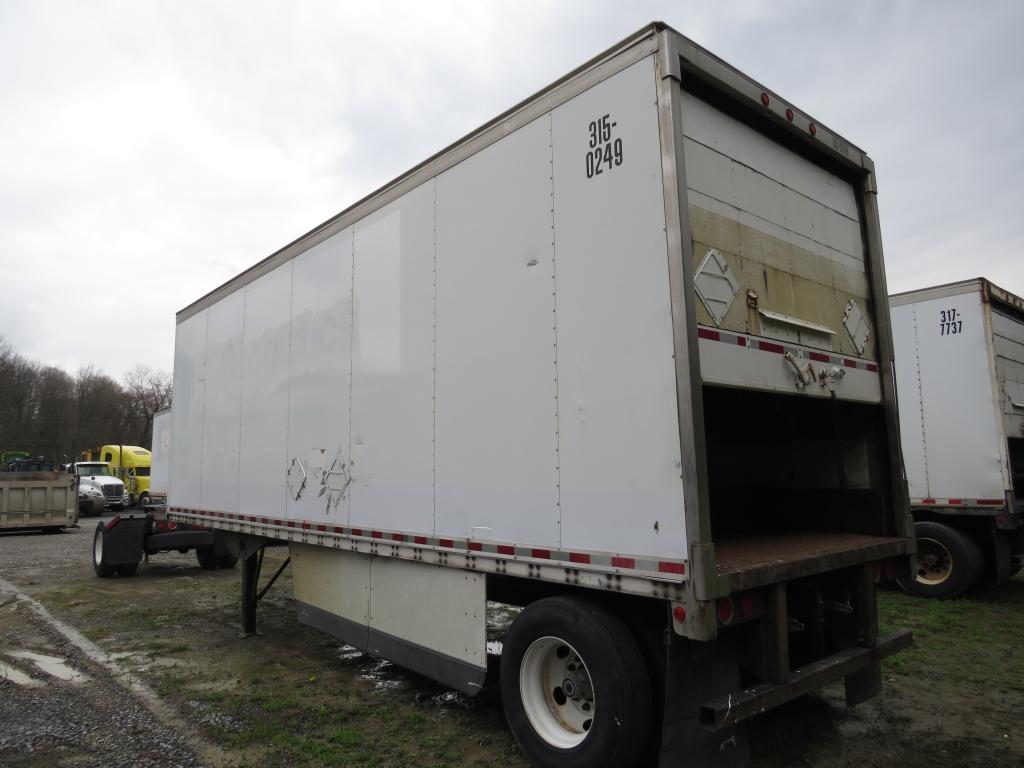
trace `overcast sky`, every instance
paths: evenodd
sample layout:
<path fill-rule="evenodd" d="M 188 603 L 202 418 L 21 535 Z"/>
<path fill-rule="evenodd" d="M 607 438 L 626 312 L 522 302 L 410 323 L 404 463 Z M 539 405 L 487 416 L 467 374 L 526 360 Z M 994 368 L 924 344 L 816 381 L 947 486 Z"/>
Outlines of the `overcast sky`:
<path fill-rule="evenodd" d="M 889 287 L 894 291 L 981 275 L 1024 294 L 1024 58 L 1019 37 L 1024 29 L 1024 2 L 948 2 L 749 0 L 742 2 L 532 2 L 319 2 L 0 0 L 0 332 L 18 353 L 74 372 L 89 363 L 116 377 L 139 363 L 168 372 L 173 366 L 174 312 L 651 20 L 664 20 L 867 150 L 876 162 Z"/>

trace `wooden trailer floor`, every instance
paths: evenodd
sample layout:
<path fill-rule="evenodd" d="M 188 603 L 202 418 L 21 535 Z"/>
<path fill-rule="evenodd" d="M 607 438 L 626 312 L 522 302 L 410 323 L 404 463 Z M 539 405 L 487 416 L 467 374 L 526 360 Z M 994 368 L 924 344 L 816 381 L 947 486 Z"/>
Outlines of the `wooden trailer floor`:
<path fill-rule="evenodd" d="M 883 537 L 844 533 L 798 532 L 754 537 L 740 540 L 715 542 L 715 550 L 718 574 L 729 578 L 730 591 L 746 589 L 872 561 L 905 553 L 910 545 L 909 540 L 897 537 Z"/>

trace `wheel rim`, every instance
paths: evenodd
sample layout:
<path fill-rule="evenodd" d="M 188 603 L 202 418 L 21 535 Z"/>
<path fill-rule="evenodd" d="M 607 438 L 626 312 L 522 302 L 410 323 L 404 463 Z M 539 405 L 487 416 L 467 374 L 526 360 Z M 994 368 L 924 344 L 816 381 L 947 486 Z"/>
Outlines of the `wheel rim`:
<path fill-rule="evenodd" d="M 558 748 L 567 749 L 577 746 L 588 737 L 595 715 L 595 697 L 592 680 L 585 664 L 575 648 L 560 638 L 548 636 L 534 641 L 524 654 L 520 670 L 520 691 L 525 711 L 536 733 L 547 743 Z"/>
<path fill-rule="evenodd" d="M 920 583 L 929 586 L 937 586 L 949 580 L 954 570 L 953 556 L 947 547 L 936 539 L 926 538 L 917 538 L 918 554 L 918 568 L 915 579 Z"/>
<path fill-rule="evenodd" d="M 94 561 L 97 566 L 101 566 L 103 561 L 103 536 L 101 531 L 98 531 L 94 537 Z"/>

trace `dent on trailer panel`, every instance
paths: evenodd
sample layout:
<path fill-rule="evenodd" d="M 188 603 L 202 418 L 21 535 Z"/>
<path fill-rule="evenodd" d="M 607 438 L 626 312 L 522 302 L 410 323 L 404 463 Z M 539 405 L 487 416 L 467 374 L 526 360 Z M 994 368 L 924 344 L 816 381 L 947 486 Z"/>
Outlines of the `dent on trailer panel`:
<path fill-rule="evenodd" d="M 547 115 L 520 128 L 436 178 L 437 245 L 436 442 L 436 528 L 442 533 L 555 546 L 559 539 L 556 438 L 556 408 L 550 121 Z"/>
<path fill-rule="evenodd" d="M 654 65 L 649 56 L 561 106 L 552 113 L 554 168 L 554 221 L 559 423 L 559 480 L 563 547 L 620 552 L 643 552 L 678 558 L 687 557 L 673 354 L 672 324 Z"/>
<path fill-rule="evenodd" d="M 351 518 L 354 525 L 379 526 L 399 531 L 432 532 L 434 528 L 433 467 L 434 265 L 434 184 L 431 180 L 355 225 L 355 240 L 351 468 Z"/>
<path fill-rule="evenodd" d="M 244 514 L 280 516 L 286 505 L 286 471 L 291 285 L 292 265 L 289 261 L 245 287 L 245 325 L 242 382 L 242 419 L 239 476 L 239 512 Z"/>
<path fill-rule="evenodd" d="M 179 405 L 172 412 L 174 441 L 171 452 L 171 475 L 176 478 L 168 504 L 195 509 L 200 506 L 201 496 L 203 422 L 206 381 L 206 347 L 208 310 L 204 310 L 177 324 L 175 338 L 174 381 L 175 402 Z"/>
<path fill-rule="evenodd" d="M 297 459 L 311 480 L 301 493 L 288 493 L 287 514 L 289 518 L 343 524 L 348 522 L 348 495 L 347 491 L 349 447 L 350 368 L 352 333 L 352 229 L 346 229 L 296 257 L 292 262 L 288 411 L 288 445 L 285 461 L 289 464 Z M 330 477 L 323 477 L 322 470 L 329 472 Z"/>
<path fill-rule="evenodd" d="M 238 482 L 242 373 L 242 354 L 245 302 L 243 292 L 239 291 L 211 306 L 208 312 L 206 383 L 205 393 L 202 456 L 203 471 L 200 507 L 205 509 L 237 512 L 239 486 Z"/>

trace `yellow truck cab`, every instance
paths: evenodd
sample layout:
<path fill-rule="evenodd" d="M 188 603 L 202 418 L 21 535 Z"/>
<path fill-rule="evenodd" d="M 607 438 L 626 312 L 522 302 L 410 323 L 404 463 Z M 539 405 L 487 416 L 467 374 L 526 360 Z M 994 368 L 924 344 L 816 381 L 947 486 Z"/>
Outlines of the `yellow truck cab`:
<path fill-rule="evenodd" d="M 151 451 L 141 447 L 126 445 L 103 445 L 99 452 L 99 460 L 108 463 L 111 468 L 111 473 L 123 481 L 132 506 L 137 503 L 144 505 L 149 502 Z"/>

